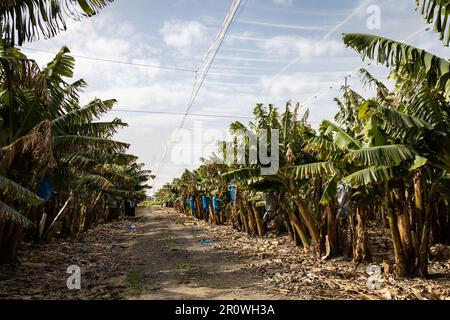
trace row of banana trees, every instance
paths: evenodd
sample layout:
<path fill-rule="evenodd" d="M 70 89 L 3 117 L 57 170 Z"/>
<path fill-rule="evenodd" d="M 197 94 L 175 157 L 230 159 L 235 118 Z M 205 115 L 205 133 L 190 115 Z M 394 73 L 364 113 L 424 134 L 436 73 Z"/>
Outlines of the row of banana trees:
<path fill-rule="evenodd" d="M 67 47 L 63 47 L 45 67 L 41 68 L 14 46 L 43 37 L 50 37 L 65 29 L 64 19 L 93 15 L 111 1 L 57 1 L 7 0 L 0 3 L 0 208 L 0 262 L 16 262 L 18 245 L 22 239 L 45 242 L 54 236 L 77 236 L 96 223 L 117 218 L 127 201 L 139 202 L 145 199 L 146 182 L 152 177 L 150 172 L 145 170 L 136 157 L 126 153 L 129 145 L 113 139 L 114 134 L 127 124 L 118 119 L 107 121 L 101 120 L 117 101 L 94 99 L 86 105 L 80 105 L 80 95 L 87 84 L 82 79 L 73 81 L 75 62 Z"/>
<path fill-rule="evenodd" d="M 207 218 L 201 210 L 191 210 L 185 199 L 217 195 L 225 202 L 221 223 L 228 219 L 238 229 L 263 236 L 267 226 L 262 218 L 265 197 L 270 194 L 277 202 L 276 226 L 281 231 L 287 231 L 295 243 L 302 246 L 304 250 L 325 259 L 345 255 L 351 257 L 356 264 L 372 261 L 367 226 L 370 220 L 379 221 L 380 228 L 389 228 L 394 250 L 396 273 L 400 276 L 427 276 L 429 249 L 432 243 L 450 243 L 450 64 L 448 60 L 400 42 L 368 34 L 344 34 L 343 42 L 363 56 L 392 68 L 390 79 L 396 82 L 392 90 L 364 69 L 359 70 L 364 84 L 376 88 L 376 96 L 367 99 L 347 86 L 342 87 L 343 97 L 334 99 L 339 109 L 333 121 L 323 121 L 317 131 L 308 124 L 308 111 L 300 118 L 301 106 L 288 103 L 282 111 L 272 106 L 257 105 L 254 111 L 255 120 L 247 126 L 239 122 L 231 123 L 230 130 L 235 134 L 233 155 L 244 149 L 247 162 L 252 148 L 246 135 L 239 135 L 243 130 L 257 135 L 263 132 L 279 132 L 279 150 L 280 168 L 277 174 L 268 176 L 261 175 L 262 165 L 214 164 L 215 155 L 197 170 L 184 173 L 182 177 L 163 187 L 157 194 L 161 200 L 168 199 L 183 212 L 192 213 L 199 218 Z M 446 1 L 417 1 L 428 22 L 434 22 L 444 44 L 448 44 L 448 20 L 450 4 Z"/>

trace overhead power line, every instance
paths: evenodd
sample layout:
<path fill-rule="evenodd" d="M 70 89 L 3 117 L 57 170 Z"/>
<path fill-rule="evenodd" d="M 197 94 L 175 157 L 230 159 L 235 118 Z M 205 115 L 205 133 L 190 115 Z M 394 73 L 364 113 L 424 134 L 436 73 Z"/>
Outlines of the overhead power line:
<path fill-rule="evenodd" d="M 252 62 L 261 62 L 280 63 L 285 63 L 289 61 L 287 60 L 275 59 L 255 58 L 248 57 L 232 56 L 219 56 L 215 58 L 218 60 L 228 60 L 233 61 Z"/>
<path fill-rule="evenodd" d="M 344 15 L 348 14 L 350 10 L 338 10 L 334 11 L 324 10 L 318 10 L 314 11 L 310 10 L 297 10 L 291 7 L 285 8 L 276 7 L 272 6 L 264 6 L 252 4 L 249 8 L 250 9 L 255 9 L 260 10 L 269 11 L 272 13 L 275 11 L 282 12 L 288 14 L 298 15 L 319 16 L 330 16 L 334 17 L 340 15 Z"/>
<path fill-rule="evenodd" d="M 328 31 L 320 40 L 314 43 L 314 46 L 318 46 L 322 43 L 324 42 L 333 34 L 343 26 L 349 22 L 354 16 L 356 16 L 362 4 L 359 4 L 348 16 L 335 26 L 329 30 Z M 290 61 L 273 77 L 271 81 L 275 82 L 278 78 L 281 75 L 286 71 L 293 65 L 300 61 L 303 57 L 300 55 L 294 59 Z"/>
<path fill-rule="evenodd" d="M 175 138 L 177 136 L 182 128 L 202 86 L 213 62 L 234 19 L 240 7 L 242 0 L 234 0 L 231 5 L 221 27 L 218 32 L 215 39 L 206 54 L 202 62 L 196 72 L 196 76 L 193 83 L 192 93 L 186 108 L 182 119 L 174 134 Z M 161 162 L 159 163 L 155 173 L 157 175 L 161 166 L 165 161 L 171 142 L 170 138 L 165 146 Z"/>
<path fill-rule="evenodd" d="M 73 57 L 81 59 L 104 62 L 120 64 L 134 66 L 150 68 L 168 70 L 186 72 L 194 73 L 197 71 L 193 69 L 182 68 L 170 66 L 151 65 L 151 64 L 138 63 L 126 61 L 95 57 L 72 54 Z M 40 52 L 50 54 L 57 54 L 58 52 L 51 51 L 24 47 L 19 48 L 21 49 L 31 51 Z"/>
<path fill-rule="evenodd" d="M 216 57 L 219 49 L 222 44 L 226 34 L 238 10 L 242 0 L 234 0 L 222 25 L 213 43 L 206 54 L 202 62 L 197 70 L 196 75 L 194 81 L 192 94 L 188 104 L 185 110 L 186 116 L 187 116 L 196 98 L 205 78 L 208 73 L 212 63 Z M 180 126 L 181 128 L 183 125 L 185 120 L 184 118 Z"/>
<path fill-rule="evenodd" d="M 240 52 L 253 53 L 262 54 L 266 54 L 267 52 L 267 50 L 257 49 L 239 48 L 233 48 L 229 47 L 231 48 L 222 48 L 222 51 Z"/>
<path fill-rule="evenodd" d="M 112 112 L 133 113 L 151 114 L 170 115 L 183 115 L 186 113 L 180 112 L 156 111 L 136 110 L 120 109 L 113 109 Z M 215 114 L 195 113 L 191 113 L 188 115 L 193 116 L 201 117 L 222 118 L 233 118 L 250 119 L 254 119 L 254 117 L 247 116 L 241 115 L 225 115 Z"/>
<path fill-rule="evenodd" d="M 104 58 L 99 58 L 97 57 L 72 54 L 73 57 L 80 59 L 110 63 L 120 64 L 141 67 L 156 69 L 168 70 L 184 72 L 195 73 L 197 72 L 197 70 L 172 66 L 167 66 L 155 65 L 119 60 Z M 249 61 L 272 62 L 277 62 L 282 63 L 287 61 L 283 60 L 256 59 L 253 58 L 243 57 L 230 57 L 225 56 L 221 57 L 216 57 L 216 59 L 238 61 Z M 19 48 L 23 50 L 38 52 L 55 55 L 59 52 L 54 51 L 38 49 L 24 47 Z M 234 70 L 242 70 L 242 68 L 237 69 L 237 67 L 225 67 L 219 68 L 215 67 L 211 67 L 210 70 L 215 70 L 214 72 L 210 72 L 207 74 L 222 74 L 217 71 L 233 69 Z M 240 49 L 227 49 L 227 51 L 238 51 Z M 239 51 L 246 51 L 246 48 Z M 255 69 L 264 70 L 260 68 L 253 68 Z M 248 52 L 253 52 L 249 48 Z M 253 51 L 258 52 L 258 49 Z M 262 49 L 261 52 L 265 52 Z M 249 66 L 247 69 L 251 69 Z"/>
<path fill-rule="evenodd" d="M 326 94 L 329 90 L 330 89 L 333 89 L 335 84 L 343 80 L 341 78 L 333 80 L 333 85 L 328 88 L 328 89 L 324 89 L 318 92 L 313 96 L 304 102 L 303 105 L 304 107 L 308 106 Z M 423 27 L 422 27 L 415 32 L 408 36 L 404 39 L 399 42 L 405 43 L 410 40 L 411 40 L 416 37 L 422 33 L 427 31 L 431 28 L 432 24 L 430 24 Z M 356 68 L 352 71 L 350 73 L 346 74 L 346 77 L 353 77 L 351 76 L 360 70 L 360 69 L 366 65 L 369 66 L 373 64 L 371 63 L 362 63 Z"/>
<path fill-rule="evenodd" d="M 238 23 L 252 25 L 269 27 L 274 28 L 280 28 L 289 29 L 300 30 L 319 31 L 327 31 L 331 26 L 318 26 L 300 25 L 282 24 L 263 21 L 246 20 L 242 20 Z"/>
<path fill-rule="evenodd" d="M 147 114 L 170 115 L 184 115 L 184 113 L 180 112 L 158 111 L 135 110 L 123 109 L 112 109 L 111 112 L 130 113 Z M 226 118 L 243 119 L 254 120 L 255 118 L 254 116 L 236 115 L 223 115 L 217 114 L 197 113 L 190 113 L 189 116 L 205 117 L 216 118 Z M 319 121 L 310 121 L 308 120 L 309 123 L 322 123 Z"/>

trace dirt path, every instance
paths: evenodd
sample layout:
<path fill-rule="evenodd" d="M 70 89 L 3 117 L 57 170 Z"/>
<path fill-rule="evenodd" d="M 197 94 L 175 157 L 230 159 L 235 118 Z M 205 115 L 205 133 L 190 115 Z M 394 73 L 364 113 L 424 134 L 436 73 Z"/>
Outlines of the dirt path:
<path fill-rule="evenodd" d="M 390 274 L 381 274 L 379 290 L 369 289 L 368 282 L 367 265 L 356 266 L 347 259 L 321 260 L 293 245 L 287 235 L 278 235 L 272 230 L 262 239 L 238 232 L 230 226 L 215 226 L 178 213 L 173 209 L 154 208 L 139 208 L 137 217 L 100 225 L 86 232 L 77 239 L 59 239 L 47 244 L 23 243 L 19 254 L 22 263 L 17 266 L 0 265 L 0 299 L 180 299 L 253 300 L 300 299 L 304 300 L 321 299 L 450 299 L 450 260 L 430 262 L 430 279 L 396 279 Z M 74 265 L 81 269 L 81 290 L 67 290 L 67 268 Z M 390 239 L 375 234 L 372 238 L 372 251 L 387 254 Z M 380 266 L 380 261 L 374 261 L 375 266 Z"/>
<path fill-rule="evenodd" d="M 218 300 L 247 299 L 269 299 L 284 298 L 272 294 L 264 293 L 263 277 L 246 268 L 251 261 L 247 258 L 227 250 L 216 249 L 212 244 L 206 232 L 193 224 L 176 222 L 173 215 L 168 215 L 166 210 L 158 208 L 146 208 L 140 210 L 139 214 L 143 216 L 143 224 L 140 229 L 142 236 L 131 249 L 129 254 L 134 270 L 128 274 L 127 281 L 134 284 L 129 298 L 142 299 L 214 299 Z"/>
<path fill-rule="evenodd" d="M 205 227 L 187 217 L 183 219 L 172 210 L 159 208 L 138 208 L 137 217 L 100 225 L 86 232 L 79 239 L 59 239 L 47 244 L 23 243 L 19 253 L 21 264 L 16 266 L 0 265 L 0 299 L 43 299 L 47 300 L 62 299 L 198 299 L 283 299 L 283 295 L 264 292 L 263 276 L 248 268 L 252 256 L 217 248 L 217 240 L 212 244 L 200 241 L 213 236 Z M 81 290 L 67 290 L 67 268 L 74 265 L 81 268 Z"/>

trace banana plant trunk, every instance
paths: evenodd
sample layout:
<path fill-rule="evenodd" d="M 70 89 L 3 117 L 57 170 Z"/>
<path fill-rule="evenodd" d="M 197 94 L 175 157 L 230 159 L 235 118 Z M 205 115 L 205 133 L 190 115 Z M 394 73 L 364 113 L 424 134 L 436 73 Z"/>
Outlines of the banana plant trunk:
<path fill-rule="evenodd" d="M 10 220 L 6 220 L 3 225 L 3 229 L 1 234 L 0 232 L 0 262 L 10 263 L 15 264 L 19 261 L 17 255 L 18 244 L 19 244 L 21 237 L 23 228 L 18 224 Z"/>
<path fill-rule="evenodd" d="M 256 224 L 259 237 L 261 237 L 261 238 L 265 235 L 265 231 L 263 223 L 262 218 L 259 211 L 254 202 L 252 202 L 251 205 L 251 211 L 253 212 Z"/>
<path fill-rule="evenodd" d="M 325 249 L 325 255 L 322 259 L 327 259 L 343 255 L 343 250 L 341 240 L 343 238 L 340 234 L 339 221 L 335 213 L 335 208 L 331 202 L 325 207 L 324 220 L 324 228 L 325 236 L 321 238 L 323 238 Z"/>
<path fill-rule="evenodd" d="M 308 210 L 305 203 L 301 200 L 299 196 L 295 196 L 293 199 L 299 211 L 303 222 L 306 226 L 309 232 L 309 234 L 311 238 L 311 244 L 316 252 L 319 252 L 320 241 L 320 237 L 318 228 L 316 224 L 314 222 L 311 215 Z"/>
<path fill-rule="evenodd" d="M 209 214 L 210 224 L 218 224 L 217 222 L 217 218 L 212 205 L 211 201 L 208 202 L 208 206 Z"/>
<path fill-rule="evenodd" d="M 292 230 L 294 237 L 294 242 L 297 242 L 299 239 L 305 253 L 308 253 L 310 249 L 310 242 L 307 236 L 302 227 L 300 220 L 297 216 L 295 211 L 296 207 L 292 206 L 294 210 L 289 207 L 286 203 L 282 202 L 281 205 L 283 209 L 286 213 L 288 215 L 289 221 L 292 226 Z"/>
<path fill-rule="evenodd" d="M 249 228 L 248 233 L 253 236 L 257 234 L 257 227 L 253 211 L 252 206 L 250 201 L 246 201 L 246 209 L 248 220 L 248 226 Z"/>
<path fill-rule="evenodd" d="M 366 226 L 367 221 L 367 217 L 364 206 L 361 201 L 356 207 L 353 213 L 353 218 L 351 219 L 353 234 L 352 241 L 353 239 L 353 262 L 357 264 L 364 262 L 371 262 L 372 260 L 371 254 L 368 245 L 368 236 Z"/>
<path fill-rule="evenodd" d="M 430 243 L 431 227 L 431 223 L 435 217 L 434 198 L 434 193 L 432 185 L 425 184 L 421 173 L 417 173 L 413 180 L 413 191 L 414 199 L 408 196 L 410 192 L 405 187 L 397 188 L 389 198 L 389 221 L 394 249 L 396 272 L 398 276 L 405 277 L 428 276 L 428 260 Z"/>

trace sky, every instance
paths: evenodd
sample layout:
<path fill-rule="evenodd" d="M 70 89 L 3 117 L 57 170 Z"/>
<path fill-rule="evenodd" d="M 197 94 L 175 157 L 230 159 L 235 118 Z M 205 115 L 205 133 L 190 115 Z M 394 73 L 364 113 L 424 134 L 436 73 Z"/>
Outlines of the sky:
<path fill-rule="evenodd" d="M 141 162 L 158 176 L 151 183 L 155 190 L 179 175 L 186 169 L 194 169 L 199 166 L 201 157 L 206 157 L 214 151 L 215 142 L 226 134 L 229 124 L 235 121 L 248 122 L 257 103 L 273 104 L 283 110 L 288 100 L 302 103 L 301 114 L 309 110 L 309 121 L 314 128 L 324 119 L 332 119 L 338 108 L 332 99 L 341 95 L 340 89 L 347 75 L 350 86 L 366 97 L 373 95 L 372 89 L 363 87 L 356 70 L 363 67 L 380 79 L 387 79 L 388 69 L 368 61 L 362 62 L 359 55 L 341 43 L 342 33 L 370 33 L 406 42 L 446 58 L 450 58 L 450 50 L 444 47 L 432 30 L 424 30 L 426 25 L 419 12 L 415 11 L 415 0 L 321 0 L 243 0 L 237 15 L 228 31 L 199 93 L 181 130 L 177 131 L 190 98 L 195 73 L 216 36 L 233 0 L 116 0 L 97 16 L 79 21 L 69 21 L 66 31 L 53 38 L 25 44 L 22 51 L 44 67 L 65 44 L 77 58 L 74 79 L 83 79 L 89 84 L 81 98 L 83 104 L 95 98 L 119 100 L 117 104 L 104 119 L 109 120 L 119 117 L 130 125 L 116 135 L 115 139 L 131 144 L 130 153 L 139 156 Z"/>

